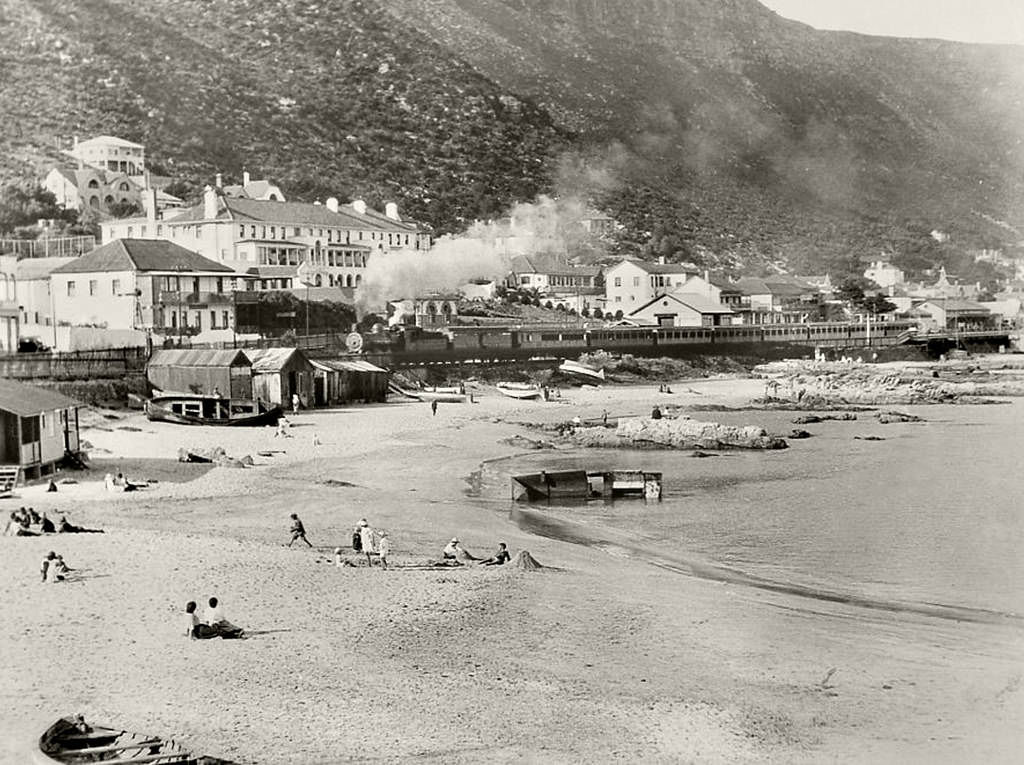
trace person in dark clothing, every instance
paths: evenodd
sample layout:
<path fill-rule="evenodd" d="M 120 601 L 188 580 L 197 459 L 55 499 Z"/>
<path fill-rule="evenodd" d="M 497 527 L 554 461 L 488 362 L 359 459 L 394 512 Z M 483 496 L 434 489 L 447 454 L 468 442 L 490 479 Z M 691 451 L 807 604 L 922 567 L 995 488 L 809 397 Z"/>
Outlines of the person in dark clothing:
<path fill-rule="evenodd" d="M 662 412 L 658 406 L 654 406 L 651 415 L 651 419 L 662 419 Z"/>
<path fill-rule="evenodd" d="M 493 556 L 480 562 L 480 565 L 488 566 L 499 565 L 503 565 L 510 560 L 510 556 L 508 552 L 506 543 L 503 542 L 499 543 L 499 548 Z"/>
<path fill-rule="evenodd" d="M 54 523 L 47 516 L 45 512 L 44 512 L 41 518 L 41 531 L 44 533 L 55 533 L 56 529 Z"/>
<path fill-rule="evenodd" d="M 290 529 L 292 537 L 288 544 L 289 548 L 296 540 L 301 539 L 310 547 L 313 547 L 306 537 L 306 533 L 302 522 L 297 515 L 298 514 L 291 514 L 292 524 Z"/>
<path fill-rule="evenodd" d="M 432 400 L 431 403 L 431 407 L 432 415 L 436 417 L 438 407 L 438 403 L 437 400 Z"/>

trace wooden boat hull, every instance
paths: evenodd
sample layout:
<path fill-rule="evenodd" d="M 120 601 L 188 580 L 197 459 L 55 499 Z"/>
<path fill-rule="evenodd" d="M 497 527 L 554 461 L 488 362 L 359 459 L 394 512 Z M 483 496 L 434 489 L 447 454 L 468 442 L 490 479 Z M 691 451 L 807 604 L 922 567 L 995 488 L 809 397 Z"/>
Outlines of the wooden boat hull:
<path fill-rule="evenodd" d="M 587 471 L 583 470 L 544 471 L 540 473 L 512 476 L 514 499 L 530 501 L 573 500 L 584 500 L 601 498 L 640 497 L 650 501 L 659 501 L 662 497 L 662 473 L 638 470 Z"/>
<path fill-rule="evenodd" d="M 230 761 L 214 757 L 193 754 L 179 743 L 173 740 L 101 726 L 86 725 L 81 719 L 66 717 L 58 720 L 43 733 L 33 754 L 36 762 L 45 765 L 60 763 L 64 765 L 78 765 L 86 763 L 113 761 L 125 765 L 231 765 Z"/>
<path fill-rule="evenodd" d="M 149 420 L 186 425 L 203 425 L 241 427 L 256 427 L 276 424 L 283 414 L 281 407 L 265 408 L 257 402 L 220 399 L 205 397 L 157 396 L 146 402 L 146 415 Z"/>
<path fill-rule="evenodd" d="M 592 384 L 599 384 L 605 382 L 605 374 L 603 369 L 597 370 L 587 367 L 577 362 L 571 361 L 565 361 L 558 368 L 560 372 L 574 377 L 585 382 Z"/>
<path fill-rule="evenodd" d="M 541 389 L 535 386 L 511 384 L 507 383 L 499 383 L 495 386 L 499 392 L 508 397 L 516 399 L 535 399 L 541 397 Z"/>

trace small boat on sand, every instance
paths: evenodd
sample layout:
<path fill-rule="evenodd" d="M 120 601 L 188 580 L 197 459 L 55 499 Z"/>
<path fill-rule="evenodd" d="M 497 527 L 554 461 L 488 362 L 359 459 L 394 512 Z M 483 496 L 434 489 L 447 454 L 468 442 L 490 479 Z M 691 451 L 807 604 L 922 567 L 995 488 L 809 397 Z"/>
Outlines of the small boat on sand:
<path fill-rule="evenodd" d="M 573 500 L 625 497 L 640 497 L 650 501 L 660 501 L 662 497 L 662 473 L 639 470 L 615 470 L 603 471 L 566 470 L 562 471 L 543 471 L 539 473 L 512 476 L 513 499 L 530 501 Z"/>
<path fill-rule="evenodd" d="M 541 393 L 540 387 L 536 385 L 527 383 L 507 382 L 498 382 L 496 385 L 497 390 L 504 395 L 516 399 L 534 399 L 540 397 Z"/>
<path fill-rule="evenodd" d="M 401 388 L 393 383 L 389 384 L 389 391 L 398 395 L 415 400 L 426 402 L 435 401 L 442 403 L 466 403 L 468 396 L 457 392 L 439 392 L 432 390 L 415 389 L 411 390 Z"/>
<path fill-rule="evenodd" d="M 198 394 L 166 393 L 157 395 L 148 400 L 144 406 L 148 420 L 190 425 L 243 426 L 256 426 L 275 425 L 283 414 L 281 407 L 268 407 L 259 401 L 243 399 L 230 399 Z"/>
<path fill-rule="evenodd" d="M 47 729 L 40 737 L 35 762 L 41 765 L 52 765 L 57 762 L 72 765 L 88 763 L 106 763 L 110 765 L 141 765 L 146 762 L 155 765 L 234 765 L 231 761 L 215 757 L 193 754 L 181 744 L 173 740 L 111 728 L 86 724 L 82 716 L 61 718 Z"/>
<path fill-rule="evenodd" d="M 605 374 L 604 369 L 594 369 L 576 361 L 566 360 L 559 367 L 559 371 L 591 384 L 598 384 L 605 381 Z"/>

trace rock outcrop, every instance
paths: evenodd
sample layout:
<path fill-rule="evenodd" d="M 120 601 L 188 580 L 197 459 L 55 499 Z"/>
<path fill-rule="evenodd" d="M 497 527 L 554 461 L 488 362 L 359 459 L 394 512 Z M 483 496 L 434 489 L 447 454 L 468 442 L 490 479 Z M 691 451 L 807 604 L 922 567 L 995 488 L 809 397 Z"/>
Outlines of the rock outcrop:
<path fill-rule="evenodd" d="M 570 438 L 577 445 L 586 447 L 623 448 L 710 449 L 782 449 L 788 446 L 784 439 L 769 435 L 763 428 L 756 426 L 732 426 L 711 422 L 703 422 L 684 417 L 655 419 L 643 417 L 620 419 L 617 428 L 577 428 Z"/>

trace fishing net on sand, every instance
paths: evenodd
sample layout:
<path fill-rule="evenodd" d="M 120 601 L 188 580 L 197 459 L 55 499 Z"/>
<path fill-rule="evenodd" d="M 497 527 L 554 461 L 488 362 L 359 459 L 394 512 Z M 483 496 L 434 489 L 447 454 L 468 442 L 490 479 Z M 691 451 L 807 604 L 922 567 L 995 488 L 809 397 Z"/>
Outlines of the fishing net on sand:
<path fill-rule="evenodd" d="M 528 571 L 535 571 L 544 567 L 526 550 L 521 550 L 513 559 L 510 565 L 515 568 Z"/>

